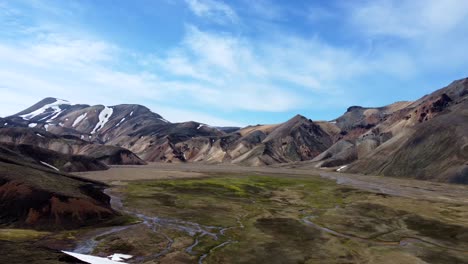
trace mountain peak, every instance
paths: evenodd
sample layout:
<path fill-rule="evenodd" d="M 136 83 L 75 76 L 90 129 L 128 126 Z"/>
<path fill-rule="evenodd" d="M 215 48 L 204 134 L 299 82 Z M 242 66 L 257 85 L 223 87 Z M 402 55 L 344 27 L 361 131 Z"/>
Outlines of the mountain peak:
<path fill-rule="evenodd" d="M 300 121 L 307 120 L 309 119 L 299 114 L 296 114 L 296 115 L 292 117 L 292 118 L 287 121 L 288 122 L 295 122 Z"/>
<path fill-rule="evenodd" d="M 350 106 L 347 110 L 346 112 L 351 112 L 357 110 L 363 109 L 365 107 L 359 106 Z"/>
<path fill-rule="evenodd" d="M 48 112 L 54 112 L 54 114 L 61 111 L 61 106 L 64 105 L 68 106 L 71 105 L 69 101 L 52 97 L 46 97 L 32 106 L 14 115 L 14 116 L 18 116 L 26 120 L 29 120 L 33 118 L 44 114 Z"/>

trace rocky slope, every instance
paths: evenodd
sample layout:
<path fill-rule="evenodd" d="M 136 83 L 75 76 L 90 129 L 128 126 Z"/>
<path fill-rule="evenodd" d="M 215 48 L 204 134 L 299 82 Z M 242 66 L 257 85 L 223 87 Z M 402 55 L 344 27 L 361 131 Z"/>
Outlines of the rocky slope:
<path fill-rule="evenodd" d="M 446 87 L 416 101 L 407 107 L 394 113 L 386 120 L 380 124 L 376 128 L 361 136 L 360 143 L 372 140 L 377 147 L 363 153 L 359 159 L 349 167 L 349 172 L 360 172 L 384 175 L 408 177 L 463 183 L 468 183 L 468 78 L 454 82 Z"/>
<path fill-rule="evenodd" d="M 321 121 L 315 122 L 299 115 L 283 123 L 278 124 L 250 126 L 244 128 L 214 127 L 196 122 L 171 123 L 147 108 L 139 105 L 95 106 L 72 104 L 63 100 L 48 98 L 17 114 L 0 120 L 0 142 L 33 145 L 68 154 L 88 155 L 108 164 L 142 164 L 141 159 L 148 162 L 179 162 L 230 163 L 254 166 L 293 163 L 299 166 L 324 167 L 348 166 L 343 171 L 357 172 L 458 182 L 467 182 L 466 160 L 467 78 L 453 82 L 448 86 L 413 102 L 399 102 L 383 107 L 368 107 L 352 106 L 340 117 L 329 122 Z M 44 134 L 46 139 L 37 137 Z"/>
<path fill-rule="evenodd" d="M 352 107 L 341 117 L 335 120 L 337 126 L 341 128 L 342 138 L 329 149 L 315 158 L 312 162 L 316 167 L 330 167 L 350 164 L 343 171 L 381 175 L 397 176 L 462 183 L 468 183 L 468 79 L 463 79 L 454 82 L 448 86 L 413 102 L 403 102 L 380 108 L 372 108 Z"/>
<path fill-rule="evenodd" d="M 109 167 L 105 164 L 97 160 L 97 159 L 81 155 L 71 155 L 45 149 L 36 146 L 30 145 L 18 144 L 0 143 L 0 152 L 6 154 L 14 155 L 26 161 L 34 163 L 62 172 L 79 172 L 86 171 L 107 170 Z"/>
<path fill-rule="evenodd" d="M 284 123 L 276 125 L 264 125 L 249 127 L 218 137 L 199 137 L 180 142 L 175 145 L 177 151 L 183 154 L 185 160 L 196 162 L 203 162 L 212 163 L 225 162 L 249 165 L 266 165 L 296 161 L 309 160 L 328 148 L 332 143 L 331 137 L 318 125 L 302 116 L 298 115 Z"/>
<path fill-rule="evenodd" d="M 66 101 L 47 97 L 33 106 L 15 115 L 5 118 L 0 124 L 0 142 L 8 142 L 18 144 L 35 144 L 41 147 L 69 154 L 88 155 L 99 159 L 104 145 L 125 148 L 146 161 L 155 162 L 201 162 L 212 163 L 225 162 L 252 165 L 264 165 L 295 161 L 310 160 L 333 144 L 333 138 L 321 126 L 301 116 L 297 116 L 282 124 L 266 126 L 249 127 L 242 129 L 234 127 L 214 127 L 196 122 L 171 123 L 143 106 L 137 105 L 98 106 L 74 105 Z M 44 134 L 49 139 L 49 135 L 60 135 L 61 144 L 55 139 L 46 140 L 31 136 Z M 18 131 L 18 127 L 22 127 L 22 133 L 29 136 L 11 136 Z M 126 164 L 126 158 L 119 160 L 118 164 Z M 105 160 L 108 165 L 116 163 Z M 272 129 L 263 129 L 268 126 Z M 132 158 L 132 162 L 138 159 Z"/>
<path fill-rule="evenodd" d="M 116 212 L 112 210 L 109 204 L 109 197 L 101 192 L 102 184 L 55 171 L 36 163 L 30 162 L 28 158 L 7 149 L 1 147 L 0 152 L 0 226 L 5 227 L 18 227 L 50 230 L 69 229 L 95 224 L 110 220 L 117 216 Z"/>
<path fill-rule="evenodd" d="M 0 142 L 18 145 L 28 145 L 50 150 L 67 155 L 76 155 L 87 156 L 94 159 L 98 162 L 102 162 L 108 165 L 114 165 L 129 164 L 133 165 L 146 164 L 141 159 L 130 151 L 120 147 L 100 144 L 96 142 L 91 142 L 83 140 L 74 136 L 66 135 L 56 135 L 41 129 L 25 127 L 9 127 L 7 128 L 0 128 Z"/>

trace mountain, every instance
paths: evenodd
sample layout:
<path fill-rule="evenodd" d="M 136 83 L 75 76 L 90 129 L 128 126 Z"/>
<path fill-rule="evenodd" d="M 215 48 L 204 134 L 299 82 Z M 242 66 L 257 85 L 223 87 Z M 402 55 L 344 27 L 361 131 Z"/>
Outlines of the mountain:
<path fill-rule="evenodd" d="M 416 101 L 397 102 L 383 107 L 372 107 L 350 106 L 342 116 L 330 121 L 314 121 L 298 115 L 283 123 L 242 127 L 215 127 L 192 121 L 173 124 L 144 106 L 127 104 L 113 106 L 74 104 L 64 100 L 47 98 L 19 113 L 0 120 L 0 142 L 31 145 L 69 155 L 82 155 L 94 158 L 106 164 L 143 164 L 147 162 L 175 162 L 228 163 L 257 166 L 294 163 L 294 166 L 311 167 L 341 167 L 341 171 L 405 177 L 453 182 L 468 183 L 467 166 L 467 113 L 468 79 L 461 79 Z"/>
<path fill-rule="evenodd" d="M 195 162 L 215 163 L 224 162 L 239 164 L 259 166 L 296 161 L 309 160 L 328 148 L 332 143 L 331 137 L 318 125 L 302 116 L 298 115 L 284 123 L 275 125 L 262 125 L 247 127 L 225 135 L 214 137 L 196 137 L 177 143 L 175 146 L 176 151 L 188 161 Z"/>
<path fill-rule="evenodd" d="M 107 164 L 123 164 L 134 163 L 139 164 L 138 157 L 148 162 L 199 162 L 212 163 L 225 162 L 252 165 L 266 165 L 294 161 L 309 160 L 328 148 L 333 142 L 331 136 L 319 125 L 299 115 L 284 123 L 275 125 L 251 127 L 240 129 L 236 127 L 214 127 L 196 122 L 171 123 L 147 108 L 139 105 L 93 106 L 78 104 L 72 104 L 64 100 L 52 98 L 45 98 L 29 108 L 0 121 L 0 142 L 35 145 L 67 154 L 88 155 L 102 161 L 100 153 L 117 148 L 127 149 L 129 158 L 122 158 L 116 162 L 106 161 Z M 262 129 L 267 126 L 273 129 Z M 40 140 L 36 135 L 41 135 Z"/>
<path fill-rule="evenodd" d="M 372 108 L 352 107 L 342 116 L 335 120 L 337 126 L 342 129 L 342 138 L 329 149 L 314 159 L 315 166 L 331 167 L 349 164 L 343 171 L 390 176 L 395 176 L 460 183 L 468 183 L 468 79 L 465 78 L 454 82 L 446 87 L 436 91 L 413 102 L 402 102 L 380 108 Z"/>

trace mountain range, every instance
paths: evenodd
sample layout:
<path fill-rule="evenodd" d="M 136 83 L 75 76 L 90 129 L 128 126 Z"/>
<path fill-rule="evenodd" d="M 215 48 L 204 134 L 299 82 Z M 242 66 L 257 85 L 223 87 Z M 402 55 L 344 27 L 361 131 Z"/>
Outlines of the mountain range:
<path fill-rule="evenodd" d="M 333 168 L 348 172 L 413 178 L 449 182 L 468 183 L 468 78 L 455 81 L 447 86 L 415 101 L 399 102 L 381 107 L 350 106 L 342 116 L 330 121 L 314 121 L 298 114 L 284 123 L 248 126 L 243 128 L 231 127 L 216 127 L 197 122 L 172 123 L 143 106 L 126 104 L 113 106 L 74 104 L 57 98 L 46 98 L 17 114 L 0 119 L 0 142 L 4 148 L 64 172 L 104 169 L 109 165 L 129 164 L 140 165 L 150 162 L 193 162 L 210 164 L 219 163 L 229 163 L 250 166 L 280 165 L 308 168 Z"/>

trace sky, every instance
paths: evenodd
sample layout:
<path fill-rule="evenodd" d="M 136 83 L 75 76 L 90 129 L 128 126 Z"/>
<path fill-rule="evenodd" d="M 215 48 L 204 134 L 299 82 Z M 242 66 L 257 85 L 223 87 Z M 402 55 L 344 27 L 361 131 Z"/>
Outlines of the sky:
<path fill-rule="evenodd" d="M 171 122 L 179 122 L 193 120 L 217 126 L 239 126 L 284 122 L 298 113 L 314 120 L 331 120 L 343 114 L 350 105 L 381 106 L 398 101 L 413 100 L 447 85 L 454 80 L 468 77 L 468 0 L 389 0 L 355 1 L 191 0 L 43 0 L 0 0 L 0 116 L 8 116 L 26 108 L 45 97 L 56 97 L 76 103 L 112 105 L 130 103 L 145 105 Z"/>

